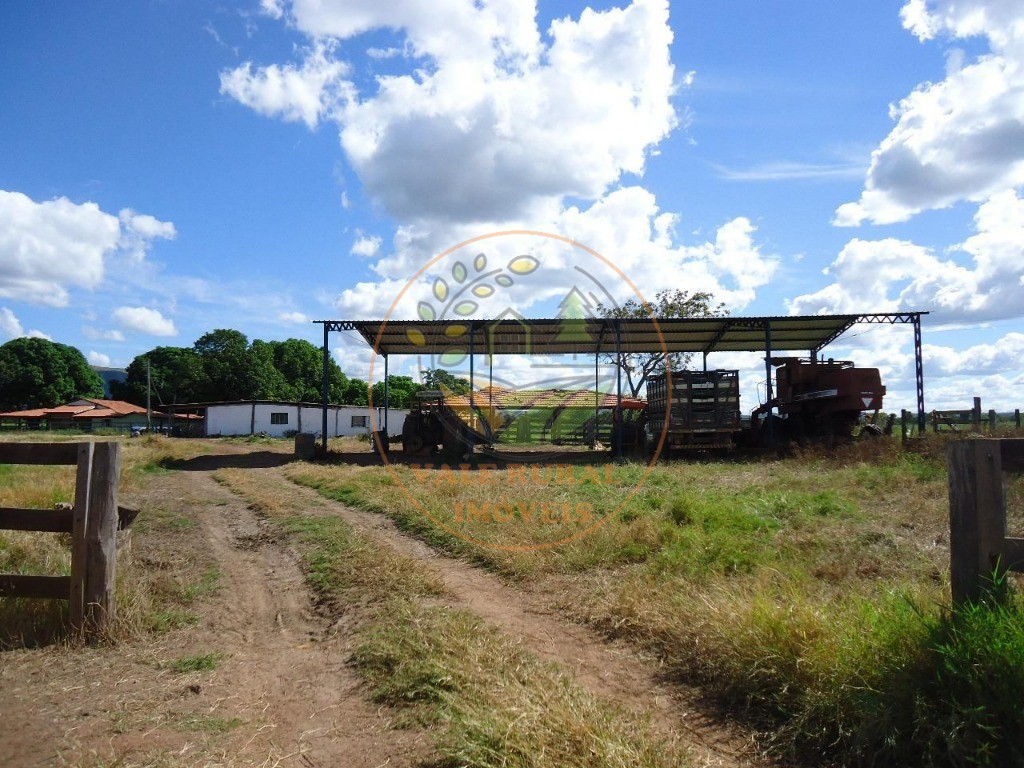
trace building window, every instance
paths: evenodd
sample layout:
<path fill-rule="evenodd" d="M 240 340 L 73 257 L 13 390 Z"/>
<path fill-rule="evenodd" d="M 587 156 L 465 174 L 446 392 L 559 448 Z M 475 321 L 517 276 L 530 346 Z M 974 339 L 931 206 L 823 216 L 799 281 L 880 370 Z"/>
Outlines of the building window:
<path fill-rule="evenodd" d="M 368 425 L 368 415 L 353 415 L 351 418 L 351 427 L 355 427 L 366 428 Z"/>
<path fill-rule="evenodd" d="M 289 422 L 287 412 L 271 412 L 270 417 L 270 423 L 273 425 L 287 425 Z"/>

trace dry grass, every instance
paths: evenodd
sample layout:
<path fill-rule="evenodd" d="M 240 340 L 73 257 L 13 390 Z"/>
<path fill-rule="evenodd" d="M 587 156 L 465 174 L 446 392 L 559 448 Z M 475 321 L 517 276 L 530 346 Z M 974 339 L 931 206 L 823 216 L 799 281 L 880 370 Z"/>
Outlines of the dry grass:
<path fill-rule="evenodd" d="M 811 450 L 786 459 L 664 464 L 646 474 L 642 466 L 617 466 L 598 483 L 519 483 L 511 473 L 495 471 L 489 483 L 451 473 L 396 469 L 398 483 L 385 469 L 294 465 L 287 476 L 329 497 L 392 516 L 399 524 L 440 548 L 466 555 L 504 573 L 526 579 L 560 573 L 564 609 L 584 620 L 656 653 L 678 679 L 703 684 L 711 695 L 769 728 L 768 742 L 783 754 L 828 755 L 844 763 L 947 765 L 1007 752 L 1002 722 L 1013 723 L 1012 711 L 971 682 L 970 643 L 985 643 L 980 633 L 961 636 L 948 623 L 948 499 L 944 437 L 915 443 L 913 453 L 888 440 L 865 441 L 836 450 Z M 579 529 L 562 523 L 548 527 L 458 516 L 458 509 L 480 508 L 511 497 L 521 504 L 570 501 L 592 504 L 596 517 L 622 508 L 600 528 L 566 545 L 522 551 L 514 549 L 546 544 Z M 934 684 L 939 668 L 971 692 L 968 699 L 984 714 L 975 716 L 961 702 L 950 706 Z M 1011 526 L 1019 522 L 1024 483 L 1010 480 Z M 1005 680 L 1024 675 L 1024 644 L 1018 661 L 1005 666 Z M 1013 623 L 1020 609 L 1014 604 L 1000 621 Z M 1014 649 L 1017 637 L 1007 626 L 1005 646 Z M 644 486 L 627 501 L 642 477 Z"/>
<path fill-rule="evenodd" d="M 111 642 L 124 640 L 150 628 L 159 628 L 189 621 L 180 609 L 167 604 L 167 595 L 153 589 L 152 573 L 138 566 L 131 552 L 122 552 L 118 557 L 117 619 L 107 628 L 104 639 Z M 67 630 L 68 615 L 67 602 L 58 600 L 6 599 L 0 601 L 0 649 L 78 641 Z M 56 466 L 0 465 L 0 506 L 50 509 L 56 504 L 74 502 L 75 468 Z M 70 571 L 70 537 L 64 534 L 0 531 L 0 572 L 45 575 L 68 575 Z M 161 471 L 167 461 L 194 457 L 210 449 L 205 445 L 194 441 L 179 441 L 152 435 L 140 438 L 120 440 L 123 447 L 120 492 L 129 493 L 141 487 L 151 473 Z M 87 439 L 80 435 L 55 435 L 48 433 L 19 434 L 11 438 L 21 442 L 66 442 Z M 161 521 L 158 513 L 144 515 L 140 530 L 168 524 L 173 527 L 173 521 Z"/>
<path fill-rule="evenodd" d="M 439 749 L 447 766 L 606 768 L 681 766 L 689 762 L 679 744 L 656 735 L 646 722 L 600 702 L 581 688 L 555 665 L 542 663 L 515 642 L 466 612 L 427 607 L 399 599 L 390 601 L 364 630 L 362 641 L 354 656 L 358 671 L 371 683 L 374 700 L 400 709 L 419 722 L 440 727 Z"/>
<path fill-rule="evenodd" d="M 397 553 L 361 535 L 343 521 L 283 490 L 273 476 L 233 469 L 217 471 L 215 478 L 245 498 L 259 514 L 293 537 L 302 554 L 308 580 L 321 597 L 321 608 L 349 618 L 361 638 L 354 658 L 358 670 L 371 684 L 376 701 L 396 708 L 404 718 L 434 727 L 444 765 L 505 766 L 680 766 L 687 762 L 679 746 L 655 735 L 648 724 L 599 702 L 555 666 L 542 663 L 512 640 L 465 612 L 447 609 L 435 603 L 447 594 L 435 571 L 420 560 Z M 300 472 L 315 471 L 314 467 L 297 465 Z"/>

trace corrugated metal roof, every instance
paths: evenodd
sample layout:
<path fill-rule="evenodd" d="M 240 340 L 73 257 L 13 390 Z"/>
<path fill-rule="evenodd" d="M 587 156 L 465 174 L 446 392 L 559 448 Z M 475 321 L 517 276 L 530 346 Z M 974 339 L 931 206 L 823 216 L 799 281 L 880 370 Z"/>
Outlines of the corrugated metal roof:
<path fill-rule="evenodd" d="M 385 320 L 321 321 L 329 331 L 355 330 L 381 354 L 447 355 L 453 358 L 472 350 L 478 354 L 563 354 L 630 353 L 744 351 L 764 351 L 770 345 L 773 352 L 819 350 L 836 339 L 857 323 L 908 323 L 925 312 L 834 315 L 660 319 L 626 319 L 596 318 L 574 319 L 473 319 L 389 321 Z"/>

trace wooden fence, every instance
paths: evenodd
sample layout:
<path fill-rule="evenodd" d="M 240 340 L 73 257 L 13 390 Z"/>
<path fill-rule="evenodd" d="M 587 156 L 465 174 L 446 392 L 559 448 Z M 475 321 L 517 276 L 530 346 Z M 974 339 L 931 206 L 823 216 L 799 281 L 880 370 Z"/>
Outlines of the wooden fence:
<path fill-rule="evenodd" d="M 986 412 L 982 410 L 980 397 L 973 397 L 973 407 L 969 409 L 933 410 L 927 416 L 933 432 L 951 431 L 956 433 L 962 429 L 981 433 L 986 427 L 989 432 L 994 432 L 997 428 L 1010 427 L 1020 431 L 1022 424 L 1020 409 L 1015 409 L 1010 422 L 1001 421 L 993 408 Z M 916 415 L 904 409 L 901 413 L 901 431 L 904 441 L 915 432 L 916 425 Z"/>
<path fill-rule="evenodd" d="M 0 443 L 0 464 L 77 465 L 74 504 L 68 509 L 40 509 L 0 508 L 0 529 L 65 533 L 71 533 L 71 576 L 0 574 L 0 597 L 18 597 L 70 600 L 70 622 L 74 628 L 100 629 L 115 616 L 116 533 L 119 526 L 118 487 L 122 446 L 115 442 L 83 442 L 79 443 Z"/>
<path fill-rule="evenodd" d="M 1007 537 L 1006 532 L 1006 502 L 1003 472 L 1024 472 L 1024 439 L 973 439 L 953 442 L 948 449 L 950 524 L 951 576 L 952 597 L 954 604 L 980 599 L 991 584 L 1007 571 L 1024 572 L 1024 538 Z"/>

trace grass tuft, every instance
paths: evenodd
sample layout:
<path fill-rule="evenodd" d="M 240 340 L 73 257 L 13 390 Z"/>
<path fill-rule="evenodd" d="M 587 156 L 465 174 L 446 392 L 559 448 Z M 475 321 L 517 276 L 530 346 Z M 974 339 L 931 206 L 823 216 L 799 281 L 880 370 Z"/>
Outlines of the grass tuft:
<path fill-rule="evenodd" d="M 556 666 L 540 662 L 517 643 L 467 612 L 427 607 L 396 599 L 378 613 L 354 655 L 357 670 L 368 680 L 375 701 L 404 710 L 419 723 L 439 728 L 439 749 L 444 757 L 441 766 L 461 766 L 538 768 L 552 765 L 583 768 L 609 768 L 678 766 L 688 762 L 679 745 L 655 735 L 646 722 L 597 701 Z"/>
<path fill-rule="evenodd" d="M 166 664 L 166 667 L 177 674 L 185 674 L 193 672 L 212 671 L 216 669 L 220 664 L 224 657 L 221 653 L 209 653 L 204 655 L 185 656 L 177 659 Z"/>

